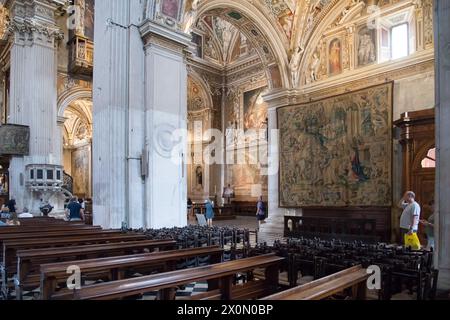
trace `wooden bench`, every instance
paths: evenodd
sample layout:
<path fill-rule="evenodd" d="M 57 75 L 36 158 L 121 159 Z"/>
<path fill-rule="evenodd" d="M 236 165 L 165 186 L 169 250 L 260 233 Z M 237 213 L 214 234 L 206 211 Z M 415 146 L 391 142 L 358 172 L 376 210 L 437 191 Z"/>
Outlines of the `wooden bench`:
<path fill-rule="evenodd" d="M 352 289 L 352 298 L 360 300 L 365 300 L 366 296 L 368 273 L 360 266 L 356 266 L 337 273 L 295 288 L 267 297 L 261 300 L 322 300 L 330 297 L 347 289 Z"/>
<path fill-rule="evenodd" d="M 64 220 L 51 218 L 51 219 L 30 218 L 23 218 L 17 220 L 21 223 L 20 224 L 19 226 L 23 226 L 44 225 L 82 225 L 86 223 L 83 221 L 66 221 Z M 4 222 L 7 220 L 5 219 L 0 219 L 0 220 Z"/>
<path fill-rule="evenodd" d="M 266 291 L 275 292 L 278 288 L 279 266 L 284 259 L 273 254 L 259 256 L 227 262 L 204 267 L 199 267 L 186 270 L 182 270 L 135 278 L 104 283 L 81 288 L 82 289 L 73 291 L 72 299 L 79 300 L 108 300 L 117 299 L 158 291 L 158 297 L 162 300 L 170 300 L 175 298 L 176 291 L 178 286 L 185 285 L 193 282 L 215 280 L 209 283 L 217 283 L 213 286 L 209 286 L 209 290 L 214 294 L 219 290 L 221 299 L 226 300 L 231 300 L 234 298 L 233 293 L 234 286 L 233 285 L 234 276 L 238 273 L 251 271 L 258 268 L 264 268 L 266 271 Z"/>
<path fill-rule="evenodd" d="M 39 284 L 39 274 L 35 274 L 34 278 L 27 279 L 29 274 L 34 270 L 38 273 L 40 263 L 89 259 L 90 258 L 109 257 L 136 254 L 145 252 L 146 250 L 151 251 L 157 249 L 172 249 L 177 243 L 172 240 L 143 240 L 139 241 L 131 241 L 120 243 L 112 243 L 89 245 L 54 248 L 46 248 L 17 251 L 17 272 L 14 284 L 16 291 L 19 290 L 20 296 L 23 282 L 27 285 L 37 282 L 36 288 Z M 9 286 L 2 289 L 7 293 Z M 30 283 L 26 284 L 28 280 Z"/>
<path fill-rule="evenodd" d="M 18 250 L 22 250 L 40 248 L 51 248 L 80 245 L 97 244 L 120 242 L 144 240 L 146 239 L 146 235 L 138 235 L 134 234 L 130 235 L 119 235 L 113 234 L 102 236 L 97 236 L 89 234 L 85 235 L 72 236 L 61 238 L 47 238 L 31 239 L 11 240 L 3 241 L 3 249 L 2 262 L 0 266 L 0 270 L 2 277 L 2 285 L 3 293 L 7 293 L 7 279 L 15 273 L 16 269 L 16 254 Z"/>
<path fill-rule="evenodd" d="M 65 283 L 68 277 L 67 270 L 69 266 L 76 265 L 80 268 L 83 277 L 93 274 L 107 274 L 109 279 L 112 281 L 125 279 L 126 275 L 125 271 L 131 269 L 146 272 L 149 267 L 160 266 L 163 271 L 171 271 L 176 269 L 176 262 L 188 258 L 205 256 L 210 256 L 210 264 L 218 263 L 221 261 L 223 250 L 218 246 L 207 247 L 150 253 L 125 256 L 64 262 L 60 263 L 44 264 L 40 266 L 40 285 L 41 299 L 49 301 L 54 293 L 58 283 Z M 71 294 L 70 290 L 67 297 L 70 298 Z M 63 294 L 57 295 L 61 299 Z"/>
<path fill-rule="evenodd" d="M 98 235 L 100 236 L 110 234 L 123 234 L 122 230 L 109 230 L 87 229 L 73 229 L 75 230 L 57 231 L 46 231 L 40 232 L 20 233 L 13 233 L 2 235 L 0 237 L 0 247 L 3 241 L 11 240 L 28 239 L 51 238 L 61 238 L 70 236 L 87 235 Z"/>
<path fill-rule="evenodd" d="M 92 229 L 101 230 L 100 226 L 76 225 L 67 225 L 56 225 L 34 226 L 9 226 L 0 228 L 0 240 L 3 235 L 14 233 L 31 233 L 49 231 L 67 231 L 71 230 Z"/>

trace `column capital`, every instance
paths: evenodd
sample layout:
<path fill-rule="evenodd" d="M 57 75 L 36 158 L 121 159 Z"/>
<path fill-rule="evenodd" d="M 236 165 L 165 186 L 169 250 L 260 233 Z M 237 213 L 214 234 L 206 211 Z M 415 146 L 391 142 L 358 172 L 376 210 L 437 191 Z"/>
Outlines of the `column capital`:
<path fill-rule="evenodd" d="M 46 46 L 54 46 L 56 41 L 64 39 L 64 34 L 60 28 L 56 25 L 56 16 L 62 12 L 68 2 L 64 0 L 10 0 L 5 3 L 9 11 L 9 22 L 7 28 L 8 35 L 13 37 L 10 39 L 17 44 L 26 45 L 38 44 Z"/>
<path fill-rule="evenodd" d="M 141 37 L 143 38 L 144 42 L 146 48 L 154 46 L 162 47 L 171 51 L 175 53 L 181 54 L 185 54 L 187 52 L 187 48 L 191 45 L 191 36 L 176 30 L 171 29 L 159 24 L 149 20 L 148 20 L 140 28 Z"/>

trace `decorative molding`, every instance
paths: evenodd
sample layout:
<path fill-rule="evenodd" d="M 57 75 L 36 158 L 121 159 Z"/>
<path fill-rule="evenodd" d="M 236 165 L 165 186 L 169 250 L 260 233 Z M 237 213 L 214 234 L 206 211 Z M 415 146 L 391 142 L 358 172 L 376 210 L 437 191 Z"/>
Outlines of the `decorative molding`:
<path fill-rule="evenodd" d="M 181 32 L 174 30 L 169 29 L 164 26 L 151 21 L 146 21 L 140 28 L 141 36 L 144 40 L 145 47 L 156 46 L 162 47 L 171 51 L 178 54 L 183 54 L 188 52 L 187 48 L 189 48 L 191 44 L 191 36 Z"/>
<path fill-rule="evenodd" d="M 416 64 L 411 64 L 397 68 L 390 67 L 389 70 L 378 69 L 376 73 L 374 73 L 369 76 L 362 75 L 358 77 L 346 79 L 348 81 L 328 81 L 320 85 L 307 88 L 292 90 L 279 90 L 273 91 L 265 95 L 264 99 L 269 105 L 269 109 L 275 109 L 280 107 L 303 103 L 341 94 L 346 92 L 358 90 L 371 86 L 402 79 L 416 75 L 434 71 L 434 59 L 431 57 L 430 59 Z"/>
<path fill-rule="evenodd" d="M 7 2 L 10 18 L 6 28 L 6 35 L 11 37 L 16 44 L 27 45 L 38 44 L 46 46 L 53 46 L 59 41 L 64 39 L 64 33 L 57 25 L 55 19 L 55 13 L 67 4 L 67 1 L 55 0 L 27 1 L 21 0 Z"/>

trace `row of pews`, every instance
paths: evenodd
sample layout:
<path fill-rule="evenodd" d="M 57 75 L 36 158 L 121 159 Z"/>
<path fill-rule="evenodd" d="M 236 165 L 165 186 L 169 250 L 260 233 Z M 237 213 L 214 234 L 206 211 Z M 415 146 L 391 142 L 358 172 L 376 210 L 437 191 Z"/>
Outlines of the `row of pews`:
<path fill-rule="evenodd" d="M 23 292 L 38 287 L 40 292 L 39 298 L 45 300 L 122 299 L 153 291 L 157 292 L 158 299 L 174 299 L 178 288 L 189 283 L 200 281 L 208 281 L 208 293 L 194 299 L 227 299 L 235 296 L 241 298 L 258 298 L 274 292 L 278 289 L 278 274 L 279 264 L 284 259 L 272 254 L 251 258 L 223 262 L 223 248 L 218 245 L 182 248 L 189 244 L 177 242 L 174 237 L 154 238 L 142 232 L 114 230 L 103 230 L 99 227 L 47 218 L 38 218 L 31 220 L 22 220 L 21 225 L 0 228 L 0 243 L 2 247 L 1 264 L 1 284 L 2 294 L 5 299 L 14 297 L 19 300 L 23 298 Z M 249 273 L 256 268 L 266 270 L 267 278 L 263 281 L 247 278 L 245 285 L 237 285 L 236 273 Z M 75 265 L 82 273 L 82 286 L 73 290 L 67 289 L 68 270 Z M 204 265 L 186 270 L 180 261 L 207 256 Z M 102 279 L 100 284 L 86 285 L 86 281 Z M 136 277 L 137 272 L 142 275 Z"/>
<path fill-rule="evenodd" d="M 48 218 L 39 218 L 21 221 L 21 225 L 0 228 L 1 262 L 1 290 L 4 299 L 23 299 L 24 292 L 39 288 L 39 300 L 92 300 L 137 299 L 148 293 L 154 293 L 157 300 L 173 300 L 177 298 L 177 291 L 191 283 L 204 282 L 208 284 L 208 291 L 180 299 L 195 300 L 299 299 L 305 300 L 323 299 L 333 296 L 336 292 L 347 291 L 355 298 L 364 298 L 364 287 L 367 275 L 360 265 L 326 278 L 320 279 L 304 287 L 294 288 L 284 292 L 279 280 L 280 271 L 286 263 L 286 258 L 272 251 L 249 256 L 248 232 L 236 229 L 194 228 L 128 231 L 116 230 L 104 230 L 99 227 Z M 68 281 L 76 270 L 80 271 L 80 287 L 69 288 Z M 231 248 L 244 250 L 240 254 L 232 257 L 223 254 Z M 198 261 L 194 265 L 185 261 Z"/>
<path fill-rule="evenodd" d="M 418 300 L 433 300 L 436 296 L 439 271 L 433 267 L 433 252 L 424 250 L 416 251 L 400 246 L 381 243 L 369 244 L 358 241 L 348 242 L 337 240 L 329 240 L 301 238 L 297 239 L 290 239 L 285 243 L 277 241 L 272 247 L 262 243 L 249 252 L 249 257 L 274 252 L 279 256 L 285 257 L 284 269 L 288 274 L 289 287 L 297 286 L 299 272 L 303 276 L 310 276 L 318 282 L 330 276 L 338 275 L 347 270 L 360 266 L 365 270 L 370 267 L 375 266 L 380 269 L 380 277 L 381 287 L 378 291 L 378 299 L 383 300 L 390 300 L 394 295 L 408 290 L 410 294 L 415 294 Z M 300 288 L 301 292 L 306 288 Z"/>

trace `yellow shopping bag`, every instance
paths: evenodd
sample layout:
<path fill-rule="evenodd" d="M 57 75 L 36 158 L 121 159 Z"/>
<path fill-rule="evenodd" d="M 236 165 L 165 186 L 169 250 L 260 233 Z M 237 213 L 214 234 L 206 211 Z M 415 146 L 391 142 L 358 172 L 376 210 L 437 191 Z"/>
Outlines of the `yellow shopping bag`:
<path fill-rule="evenodd" d="M 414 234 L 405 234 L 404 239 L 405 247 L 411 247 L 412 250 L 420 250 L 421 248 L 420 240 L 419 239 L 417 233 L 412 233 Z"/>

